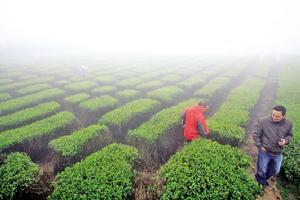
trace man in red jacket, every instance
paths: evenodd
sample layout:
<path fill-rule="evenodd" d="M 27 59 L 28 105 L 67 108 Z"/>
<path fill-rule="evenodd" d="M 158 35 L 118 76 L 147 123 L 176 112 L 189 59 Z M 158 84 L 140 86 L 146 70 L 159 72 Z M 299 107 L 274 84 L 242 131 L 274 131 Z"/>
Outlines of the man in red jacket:
<path fill-rule="evenodd" d="M 206 120 L 204 114 L 208 109 L 209 108 L 207 104 L 205 103 L 199 102 L 198 104 L 190 107 L 186 109 L 181 113 L 181 117 L 183 120 L 184 133 L 183 134 L 186 140 L 189 141 L 199 138 L 199 136 L 205 137 L 209 135 L 209 131 L 206 125 Z"/>

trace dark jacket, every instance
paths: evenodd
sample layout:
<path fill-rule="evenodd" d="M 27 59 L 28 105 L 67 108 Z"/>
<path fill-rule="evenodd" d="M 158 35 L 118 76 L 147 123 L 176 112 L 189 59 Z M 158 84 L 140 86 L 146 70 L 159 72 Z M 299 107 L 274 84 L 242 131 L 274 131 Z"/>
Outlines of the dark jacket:
<path fill-rule="evenodd" d="M 254 131 L 253 138 L 257 147 L 259 148 L 264 147 L 268 152 L 278 154 L 282 152 L 283 148 L 283 146 L 279 146 L 278 141 L 279 143 L 280 139 L 284 139 L 288 140 L 288 144 L 291 141 L 292 137 L 292 122 L 287 119 L 284 118 L 283 120 L 279 122 L 275 122 L 273 121 L 271 116 L 268 116 L 258 121 Z"/>

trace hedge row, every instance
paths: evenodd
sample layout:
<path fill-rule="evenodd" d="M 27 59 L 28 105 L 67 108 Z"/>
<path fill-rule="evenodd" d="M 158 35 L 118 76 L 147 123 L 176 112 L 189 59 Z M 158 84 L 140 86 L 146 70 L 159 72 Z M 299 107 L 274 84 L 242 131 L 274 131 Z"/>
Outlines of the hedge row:
<path fill-rule="evenodd" d="M 96 82 L 92 81 L 83 81 L 81 82 L 68 84 L 63 87 L 66 89 L 68 89 L 74 91 L 80 91 L 84 90 L 89 89 L 96 86 L 97 84 Z"/>
<path fill-rule="evenodd" d="M 129 80 L 127 81 L 129 82 L 125 81 L 120 81 L 123 82 L 123 83 L 127 82 L 126 84 L 123 85 L 124 84 L 120 84 L 120 86 L 128 87 L 130 85 L 130 86 L 134 86 L 132 85 L 134 81 L 132 80 L 139 80 L 137 79 L 141 80 L 142 79 L 133 78 L 131 77 L 135 77 L 138 75 L 134 72 L 130 71 L 127 69 L 123 69 L 118 71 L 114 74 L 123 78 L 127 78 L 124 80 Z M 129 83 L 129 85 L 127 85 L 128 82 Z"/>
<path fill-rule="evenodd" d="M 200 72 L 199 73 L 194 75 L 187 79 L 176 84 L 179 86 L 185 88 L 191 88 L 199 85 L 205 83 L 208 77 L 216 73 L 217 72 L 212 69 L 208 69 L 210 70 L 207 70 Z"/>
<path fill-rule="evenodd" d="M 1 78 L 0 81 L 0 85 L 11 83 L 13 82 L 13 80 L 4 78 Z"/>
<path fill-rule="evenodd" d="M 120 126 L 125 125 L 133 118 L 140 116 L 144 115 L 143 114 L 148 112 L 159 106 L 160 104 L 158 101 L 150 99 L 139 99 L 132 101 L 114 110 L 107 113 L 102 117 L 99 119 L 99 123 L 104 124 L 110 126 Z"/>
<path fill-rule="evenodd" d="M 49 199 L 121 199 L 119 200 L 128 199 L 132 196 L 132 186 L 133 172 L 132 167 L 134 160 L 138 157 L 138 153 L 135 148 L 121 144 L 112 144 L 92 154 L 72 167 L 67 167 L 65 170 L 58 174 L 54 183 L 54 190 Z"/>
<path fill-rule="evenodd" d="M 58 80 L 60 81 L 57 81 L 54 83 L 60 86 L 63 86 L 70 83 L 70 81 L 66 80 Z"/>
<path fill-rule="evenodd" d="M 139 140 L 144 141 L 148 143 L 153 143 L 160 137 L 165 134 L 171 129 L 180 123 L 178 117 L 180 112 L 185 108 L 192 105 L 197 103 L 197 99 L 192 99 L 182 102 L 175 106 L 168 108 L 162 110 L 153 116 L 146 122 L 141 125 L 137 128 L 133 130 L 129 130 L 128 134 L 128 138 L 135 138 Z"/>
<path fill-rule="evenodd" d="M 49 82 L 54 80 L 54 77 L 50 76 L 46 76 L 48 77 L 42 77 L 30 80 L 23 81 L 19 81 L 14 83 L 10 83 L 2 86 L 0 88 L 0 92 L 9 90 L 14 89 L 20 87 L 25 87 L 25 86 L 34 84 L 38 83 Z"/>
<path fill-rule="evenodd" d="M 152 90 L 160 87 L 165 84 L 161 81 L 157 80 L 151 80 L 153 81 L 146 82 L 137 86 L 136 89 L 141 90 Z"/>
<path fill-rule="evenodd" d="M 61 107 L 57 102 L 50 102 L 46 103 L 40 104 L 39 105 L 16 112 L 5 116 L 0 117 L 0 131 L 9 128 L 11 128 L 22 125 L 28 121 L 40 118 L 49 114 L 57 112 Z"/>
<path fill-rule="evenodd" d="M 221 145 L 215 142 L 204 139 L 200 139 L 192 142 L 179 151 L 169 159 L 169 161 L 160 168 L 160 174 L 166 181 L 161 198 L 162 200 L 167 199 L 254 199 L 260 193 L 261 188 L 253 178 L 249 176 L 246 169 L 250 164 L 250 157 L 248 156 L 240 150 L 229 146 L 230 145 Z"/>
<path fill-rule="evenodd" d="M 146 72 L 148 73 L 142 72 L 138 72 L 141 74 L 143 74 L 138 77 L 145 80 L 150 80 L 157 79 L 157 77 L 158 77 L 162 74 L 158 71 L 155 71 L 151 72 Z"/>
<path fill-rule="evenodd" d="M 279 74 L 279 87 L 278 87 L 276 103 L 285 106 L 287 110 L 287 117 L 292 120 L 293 124 L 293 138 L 292 143 L 285 147 L 283 153 L 285 157 L 282 164 L 284 173 L 285 173 L 286 177 L 298 187 L 300 192 L 300 130 L 300 106 L 299 102 L 300 96 L 299 88 L 298 87 L 300 83 L 299 77 L 300 73 L 298 66 L 294 65 L 285 65 L 282 69 Z"/>
<path fill-rule="evenodd" d="M 227 84 L 232 79 L 228 77 L 219 77 L 215 79 L 214 79 L 200 89 L 195 92 L 194 95 L 194 96 L 199 97 L 203 97 L 208 98 L 219 89 L 223 86 Z"/>
<path fill-rule="evenodd" d="M 26 87 L 15 91 L 17 94 L 21 94 L 22 95 L 31 93 L 40 91 L 46 89 L 48 89 L 52 87 L 50 84 L 44 83 L 39 83 L 41 84 L 37 84 L 29 86 Z"/>
<path fill-rule="evenodd" d="M 175 75 L 171 74 L 169 75 L 168 75 L 162 78 L 161 80 L 167 82 L 177 82 L 183 79 L 182 78 L 182 77 L 178 75 Z"/>
<path fill-rule="evenodd" d="M 24 141 L 25 140 L 29 140 L 53 133 L 54 132 L 58 129 L 66 127 L 68 125 L 72 124 L 76 118 L 75 117 L 72 113 L 68 112 L 61 112 L 57 114 L 44 119 L 25 126 L 18 128 L 5 131 L 0 133 L 0 150 L 3 149 L 7 148 L 13 145 Z"/>
<path fill-rule="evenodd" d="M 0 93 L 0 102 L 3 101 L 5 101 L 11 98 L 10 94 L 8 93 Z"/>
<path fill-rule="evenodd" d="M 207 121 L 208 127 L 210 127 L 211 134 L 213 139 L 217 140 L 223 143 L 230 144 L 234 146 L 238 146 L 243 142 L 245 135 L 244 129 L 241 127 L 245 127 L 249 119 L 249 114 L 251 110 L 255 105 L 259 97 L 265 83 L 265 79 L 255 78 L 250 78 L 245 81 L 237 88 L 232 91 L 229 95 L 226 101 L 214 115 Z M 251 90 L 248 89 L 251 88 Z"/>
<path fill-rule="evenodd" d="M 24 190 L 33 183 L 37 180 L 39 168 L 38 165 L 32 162 L 29 156 L 24 153 L 17 152 L 15 153 L 10 153 L 5 159 L 3 163 L 0 167 L 0 175 L 1 179 L 0 184 L 0 199 L 12 199 L 16 198 L 16 194 Z"/>
<path fill-rule="evenodd" d="M 87 99 L 91 96 L 89 94 L 85 93 L 79 93 L 77 94 L 68 96 L 64 98 L 64 101 L 75 104 L 78 103 L 82 102 L 82 101 Z"/>
<path fill-rule="evenodd" d="M 79 104 L 81 109 L 82 108 L 91 111 L 95 111 L 103 109 L 110 108 L 114 106 L 118 103 L 118 100 L 114 98 L 109 95 L 104 95 L 99 97 L 98 97 L 87 100 L 84 101 Z"/>
<path fill-rule="evenodd" d="M 92 90 L 92 93 L 97 94 L 102 94 L 109 93 L 117 91 L 117 87 L 115 86 L 103 86 L 95 88 Z"/>
<path fill-rule="evenodd" d="M 63 136 L 53 140 L 49 143 L 49 147 L 59 154 L 66 157 L 70 157 L 75 155 L 81 152 L 85 145 L 90 141 L 97 136 L 102 134 L 106 132 L 108 132 L 108 128 L 106 126 L 102 125 L 91 125 L 87 127 L 72 133 L 71 135 Z"/>
<path fill-rule="evenodd" d="M 4 73 L 2 73 L 0 74 L 0 78 L 4 78 L 2 77 L 9 78 L 18 77 L 24 75 L 24 72 L 20 72 L 22 71 L 18 69 L 19 70 L 11 70 Z"/>
<path fill-rule="evenodd" d="M 127 90 L 123 90 L 116 93 L 115 96 L 123 100 L 127 100 L 125 101 L 132 99 L 133 99 L 139 96 L 140 94 L 140 92 L 136 90 L 130 89 L 125 89 Z"/>
<path fill-rule="evenodd" d="M 24 74 L 18 77 L 19 82 L 20 81 L 24 81 L 25 80 L 38 78 L 40 76 L 33 74 Z"/>
<path fill-rule="evenodd" d="M 138 78 L 129 78 L 122 80 L 118 82 L 117 81 L 117 86 L 124 87 L 133 87 L 143 82 L 145 80 Z"/>
<path fill-rule="evenodd" d="M 95 80 L 102 84 L 109 84 L 114 82 L 118 79 L 114 76 L 110 75 L 102 75 L 99 77 L 95 78 Z"/>
<path fill-rule="evenodd" d="M 149 98 L 153 98 L 163 102 L 168 102 L 173 100 L 174 98 L 179 96 L 183 94 L 183 90 L 175 86 L 168 86 L 164 87 L 148 92 L 147 95 Z"/>
<path fill-rule="evenodd" d="M 42 102 L 40 101 L 51 99 L 58 96 L 63 94 L 64 92 L 63 90 L 56 88 L 52 88 L 54 89 L 47 89 L 43 91 L 36 93 L 13 99 L 0 103 L 0 115 L 3 114 L 20 109 L 24 108 L 27 106 L 37 103 Z"/>

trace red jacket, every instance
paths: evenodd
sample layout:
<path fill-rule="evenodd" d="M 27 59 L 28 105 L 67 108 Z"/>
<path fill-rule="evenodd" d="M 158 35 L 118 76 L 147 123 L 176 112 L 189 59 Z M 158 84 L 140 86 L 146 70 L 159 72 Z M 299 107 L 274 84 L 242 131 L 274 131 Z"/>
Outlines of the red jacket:
<path fill-rule="evenodd" d="M 205 117 L 203 113 L 203 107 L 201 106 L 196 105 L 188 108 L 185 111 L 185 120 L 184 137 L 188 140 L 190 141 L 199 137 L 200 135 L 199 130 L 199 126 L 203 130 L 205 135 L 209 135 L 209 131 L 206 125 L 206 121 Z"/>

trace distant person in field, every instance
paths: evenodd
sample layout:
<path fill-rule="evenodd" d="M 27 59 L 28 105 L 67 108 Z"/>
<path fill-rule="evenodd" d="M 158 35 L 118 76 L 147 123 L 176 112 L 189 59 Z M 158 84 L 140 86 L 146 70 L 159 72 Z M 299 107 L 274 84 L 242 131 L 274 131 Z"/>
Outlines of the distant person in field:
<path fill-rule="evenodd" d="M 86 76 L 88 68 L 88 66 L 86 66 L 82 65 L 82 66 L 76 68 L 76 71 L 77 75 L 82 77 Z"/>
<path fill-rule="evenodd" d="M 292 138 L 292 122 L 285 118 L 286 111 L 285 107 L 280 105 L 274 107 L 270 116 L 265 117 L 259 120 L 254 132 L 253 136 L 255 143 L 258 148 L 257 171 L 255 177 L 258 182 L 265 187 L 269 186 L 269 183 L 267 181 L 269 178 L 278 174 L 280 170 L 283 157 L 282 152 L 285 145 L 289 144 Z"/>
<path fill-rule="evenodd" d="M 184 129 L 183 134 L 186 140 L 190 142 L 191 141 L 200 137 L 205 137 L 209 136 L 209 129 L 207 128 L 206 121 L 204 114 L 208 109 L 210 107 L 205 103 L 199 102 L 198 104 L 190 107 L 181 112 L 180 117 L 182 121 L 182 124 Z"/>

